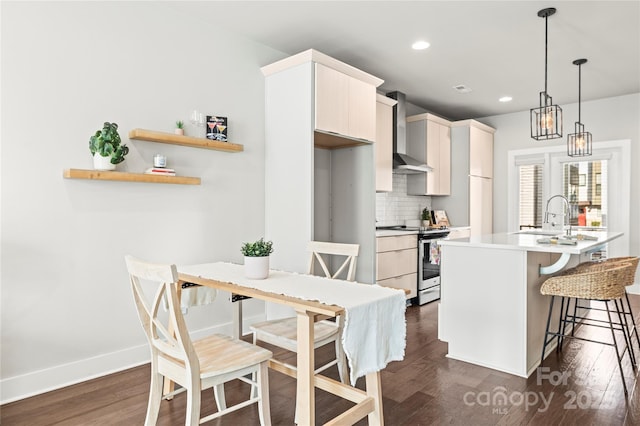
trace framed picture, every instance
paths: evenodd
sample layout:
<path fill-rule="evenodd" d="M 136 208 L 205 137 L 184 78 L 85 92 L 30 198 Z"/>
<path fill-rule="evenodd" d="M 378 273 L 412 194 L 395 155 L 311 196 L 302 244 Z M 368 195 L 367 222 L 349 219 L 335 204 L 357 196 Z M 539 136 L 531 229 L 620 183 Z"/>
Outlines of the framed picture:
<path fill-rule="evenodd" d="M 434 210 L 435 221 L 435 225 L 438 227 L 443 227 L 441 226 L 449 227 L 450 225 L 448 218 L 445 211 L 443 210 Z"/>
<path fill-rule="evenodd" d="M 207 115 L 206 120 L 206 135 L 207 139 L 220 141 L 227 142 L 227 133 L 228 129 L 227 122 L 227 117 L 215 116 L 211 116 Z"/>

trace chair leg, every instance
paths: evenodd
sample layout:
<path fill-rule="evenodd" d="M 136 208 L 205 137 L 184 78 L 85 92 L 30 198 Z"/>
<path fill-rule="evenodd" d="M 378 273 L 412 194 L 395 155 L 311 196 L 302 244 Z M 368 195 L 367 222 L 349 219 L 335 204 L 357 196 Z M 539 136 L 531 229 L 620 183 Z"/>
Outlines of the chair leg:
<path fill-rule="evenodd" d="M 614 300 L 614 301 L 618 315 L 618 319 L 625 338 L 627 349 L 633 370 L 636 371 L 636 366 L 635 353 L 632 345 L 632 341 L 630 332 L 626 316 L 624 312 L 624 305 L 622 299 L 620 301 L 620 305 L 618 305 L 618 300 Z"/>
<path fill-rule="evenodd" d="M 271 426 L 270 409 L 269 389 L 268 368 L 268 362 L 263 362 L 258 367 L 258 378 L 257 395 L 259 398 L 258 405 L 260 424 L 263 426 Z"/>
<path fill-rule="evenodd" d="M 343 348 L 340 337 L 338 337 L 335 342 L 335 352 L 336 356 L 337 364 L 340 380 L 342 383 L 347 384 L 348 380 L 347 364 L 346 355 Z"/>
<path fill-rule="evenodd" d="M 250 398 L 254 398 L 258 396 L 259 394 L 258 390 L 258 386 L 251 386 L 250 393 Z M 251 375 L 251 380 L 254 382 L 258 381 L 257 380 L 257 374 L 258 373 L 254 372 Z M 253 334 L 253 344 L 257 346 L 257 334 L 255 331 Z"/>
<path fill-rule="evenodd" d="M 200 421 L 201 392 L 201 387 L 199 381 L 192 381 L 187 389 L 187 398 L 186 415 L 185 426 L 195 426 L 199 425 Z"/>
<path fill-rule="evenodd" d="M 630 337 L 632 333 L 635 333 L 637 344 L 638 342 L 638 346 L 640 349 L 640 338 L 638 335 L 638 331 L 634 315 L 633 314 L 630 302 L 628 295 L 629 294 L 625 292 L 625 298 L 627 303 L 628 313 L 631 319 L 631 323 L 633 327 L 632 331 L 630 333 Z"/>
<path fill-rule="evenodd" d="M 613 345 L 616 352 L 616 356 L 618 363 L 624 391 L 626 397 L 628 394 L 625 378 L 623 373 L 621 361 L 621 357 L 615 336 L 615 333 L 611 317 L 611 313 L 609 307 L 608 301 L 605 301 L 605 305 L 608 317 L 609 322 L 609 326 L 611 331 L 613 341 Z"/>
<path fill-rule="evenodd" d="M 563 316 L 565 309 L 564 310 L 565 304 L 565 297 L 561 297 L 561 303 L 559 315 L 558 327 L 556 339 L 557 342 L 556 353 L 559 353 L 562 349 L 562 344 L 561 331 L 564 331 L 564 327 L 562 327 L 563 321 Z"/>
<path fill-rule="evenodd" d="M 214 386 L 213 391 L 214 392 L 214 396 L 218 409 L 218 411 L 222 411 L 226 409 L 227 408 L 226 401 L 224 386 L 224 383 L 221 383 L 221 384 Z"/>
<path fill-rule="evenodd" d="M 576 298 L 575 300 L 573 314 L 572 323 L 572 327 L 571 336 L 575 336 L 576 324 L 577 311 L 578 303 L 580 299 Z"/>
<path fill-rule="evenodd" d="M 544 361 L 546 348 L 548 342 L 547 340 L 547 336 L 549 332 L 549 329 L 552 312 L 555 298 L 552 294 L 551 298 L 548 315 L 545 333 L 543 340 L 543 345 L 541 358 L 540 365 L 542 365 L 543 361 Z"/>
<path fill-rule="evenodd" d="M 566 305 L 564 310 L 565 311 L 560 313 L 560 317 L 562 325 L 562 335 L 559 340 L 560 350 L 562 350 L 562 347 L 564 343 L 564 338 L 566 334 L 566 325 L 568 321 L 569 311 L 571 300 L 572 298 L 568 297 Z"/>
<path fill-rule="evenodd" d="M 145 426 L 155 425 L 157 422 L 160 406 L 162 400 L 163 380 L 164 376 L 158 373 L 154 362 L 152 360 L 151 367 L 152 370 L 149 397 L 148 406 L 145 421 Z"/>

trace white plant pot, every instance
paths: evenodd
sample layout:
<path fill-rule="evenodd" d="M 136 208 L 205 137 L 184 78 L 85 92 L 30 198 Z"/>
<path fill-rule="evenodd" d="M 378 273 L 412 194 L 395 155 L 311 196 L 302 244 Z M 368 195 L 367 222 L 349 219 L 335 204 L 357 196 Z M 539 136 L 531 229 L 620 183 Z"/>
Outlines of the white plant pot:
<path fill-rule="evenodd" d="M 269 273 L 269 256 L 256 257 L 252 257 L 244 256 L 244 269 L 246 277 L 252 279 L 264 279 L 268 277 Z"/>
<path fill-rule="evenodd" d="M 99 170 L 110 171 L 115 170 L 116 166 L 116 165 L 111 163 L 111 157 L 104 157 L 100 155 L 100 154 L 96 152 L 93 157 L 94 169 Z"/>
<path fill-rule="evenodd" d="M 178 135 L 184 135 L 184 129 L 180 128 L 176 128 L 174 131 L 175 134 Z"/>

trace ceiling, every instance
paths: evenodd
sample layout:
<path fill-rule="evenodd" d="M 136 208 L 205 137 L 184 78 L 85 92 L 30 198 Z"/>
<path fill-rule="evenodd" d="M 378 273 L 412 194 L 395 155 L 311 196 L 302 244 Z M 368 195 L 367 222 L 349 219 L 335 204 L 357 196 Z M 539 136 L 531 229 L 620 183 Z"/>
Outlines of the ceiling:
<path fill-rule="evenodd" d="M 559 1 L 551 2 L 527 1 L 274 1 L 197 2 L 189 4 L 199 16 L 209 17 L 233 31 L 285 53 L 292 54 L 313 48 L 385 80 L 379 91 L 386 92 L 397 90 L 406 93 L 408 101 L 432 112 L 453 120 L 482 117 L 530 109 L 538 104 L 539 92 L 544 90 L 544 42 L 545 20 L 537 16 L 538 10 L 554 6 L 558 13 L 548 18 L 548 91 L 556 104 L 576 103 L 578 98 L 578 67 L 572 64 L 574 59 L 585 58 L 589 60 L 582 68 L 582 101 L 640 92 L 640 1 Z M 419 38 L 428 41 L 432 47 L 422 51 L 411 50 L 411 44 Z M 452 88 L 462 84 L 472 89 L 470 93 L 460 94 Z M 507 95 L 514 97 L 510 103 L 498 103 L 498 98 Z"/>

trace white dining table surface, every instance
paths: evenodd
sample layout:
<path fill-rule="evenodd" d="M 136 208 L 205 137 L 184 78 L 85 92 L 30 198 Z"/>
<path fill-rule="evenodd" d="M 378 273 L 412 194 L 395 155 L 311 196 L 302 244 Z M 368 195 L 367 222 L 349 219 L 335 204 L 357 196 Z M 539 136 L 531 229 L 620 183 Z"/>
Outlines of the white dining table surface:
<path fill-rule="evenodd" d="M 283 271 L 271 270 L 267 279 L 259 280 L 245 278 L 243 265 L 224 262 L 202 264 L 177 266 L 180 273 L 242 286 L 269 293 L 288 296 L 309 301 L 315 301 L 344 308 L 344 328 L 342 342 L 349 363 L 351 384 L 355 385 L 357 378 L 376 371 L 384 369 L 389 362 L 403 360 L 406 342 L 406 327 L 405 318 L 406 300 L 404 291 L 380 286 Z"/>

